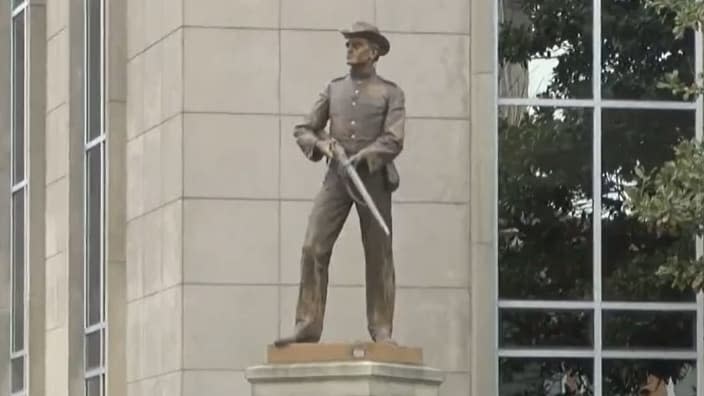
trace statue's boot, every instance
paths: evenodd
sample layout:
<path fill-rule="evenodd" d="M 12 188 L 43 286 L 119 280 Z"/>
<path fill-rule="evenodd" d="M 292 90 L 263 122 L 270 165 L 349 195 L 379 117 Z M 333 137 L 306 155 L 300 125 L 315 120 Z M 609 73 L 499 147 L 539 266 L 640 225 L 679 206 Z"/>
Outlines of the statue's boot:
<path fill-rule="evenodd" d="M 381 329 L 376 331 L 372 337 L 374 342 L 379 343 L 383 343 L 396 346 L 398 345 L 396 341 L 391 337 L 391 332 L 386 329 Z"/>
<path fill-rule="evenodd" d="M 319 341 L 319 336 L 315 336 L 311 329 L 310 323 L 306 322 L 302 322 L 297 324 L 292 335 L 283 337 L 276 340 L 275 339 L 274 346 L 278 348 L 286 346 L 293 343 L 313 343 Z"/>

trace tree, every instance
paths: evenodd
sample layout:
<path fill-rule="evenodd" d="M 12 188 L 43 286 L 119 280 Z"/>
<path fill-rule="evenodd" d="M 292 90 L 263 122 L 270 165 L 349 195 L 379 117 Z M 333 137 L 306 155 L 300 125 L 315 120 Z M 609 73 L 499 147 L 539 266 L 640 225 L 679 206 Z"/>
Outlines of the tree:
<path fill-rule="evenodd" d="M 639 184 L 629 190 L 630 199 L 629 207 L 640 220 L 655 229 L 659 234 L 693 239 L 704 236 L 704 145 L 694 139 L 681 142 L 674 150 L 675 157 L 659 168 L 649 171 L 640 166 L 636 168 Z M 658 268 L 657 274 L 669 280 L 675 288 L 701 291 L 704 287 L 704 259 L 681 254 L 678 250 L 669 251 L 666 263 Z M 680 36 L 688 30 L 701 30 L 704 19 L 704 3 L 692 0 L 649 0 L 647 5 L 661 12 L 674 12 L 676 16 L 673 32 Z M 682 81 L 677 71 L 673 71 L 658 85 L 680 95 L 687 99 L 704 94 L 704 87 L 700 82 L 688 83 Z"/>

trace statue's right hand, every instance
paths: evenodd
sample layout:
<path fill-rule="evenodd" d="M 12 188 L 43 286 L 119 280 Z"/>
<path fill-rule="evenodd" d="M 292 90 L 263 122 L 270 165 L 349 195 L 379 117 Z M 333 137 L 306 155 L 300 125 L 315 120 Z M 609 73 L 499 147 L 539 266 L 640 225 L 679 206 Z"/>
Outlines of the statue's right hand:
<path fill-rule="evenodd" d="M 318 140 L 316 143 L 316 147 L 325 155 L 330 158 L 333 158 L 333 154 L 331 144 L 332 146 L 332 141 L 330 140 Z"/>

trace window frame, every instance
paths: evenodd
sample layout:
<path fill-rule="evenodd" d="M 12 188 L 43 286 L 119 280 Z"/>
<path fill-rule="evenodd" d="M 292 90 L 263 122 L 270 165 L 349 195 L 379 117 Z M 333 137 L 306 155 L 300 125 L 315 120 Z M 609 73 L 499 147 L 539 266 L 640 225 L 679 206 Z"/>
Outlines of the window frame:
<path fill-rule="evenodd" d="M 106 74 L 106 41 L 105 37 L 106 19 L 106 0 L 83 0 L 83 26 L 84 30 L 83 53 L 84 82 L 83 97 L 83 218 L 83 353 L 84 360 L 83 373 L 85 394 L 89 396 L 88 382 L 98 378 L 100 388 L 99 395 L 103 396 L 107 395 L 107 340 L 108 336 L 107 311 L 106 216 L 107 157 L 106 104 L 105 96 Z M 89 248 L 89 237 L 91 217 L 89 200 L 94 199 L 90 192 L 90 177 L 95 170 L 90 169 L 89 156 L 96 152 L 99 156 L 99 196 L 99 255 L 99 284 L 91 286 Z M 99 84 L 90 80 L 92 73 L 92 56 L 91 45 L 94 38 L 90 37 L 92 24 L 90 8 L 93 2 L 98 2 L 100 7 L 99 22 L 99 54 Z M 98 367 L 88 367 L 88 338 L 95 333 L 100 334 L 100 358 Z M 97 323 L 91 323 L 90 312 L 91 307 L 89 294 L 94 286 L 99 287 L 99 319 Z M 97 113 L 99 120 L 99 133 L 92 138 L 91 124 Z M 92 89 L 98 89 L 99 104 L 91 104 Z"/>
<path fill-rule="evenodd" d="M 29 368 L 28 309 L 28 278 L 29 274 L 28 239 L 29 186 L 27 170 L 28 156 L 27 116 L 28 74 L 28 42 L 27 38 L 29 1 L 25 0 L 15 4 L 11 3 L 10 30 L 10 209 L 10 277 L 11 281 L 10 290 L 11 301 L 10 312 L 10 339 L 9 358 L 10 368 L 9 392 L 11 396 L 27 396 L 29 387 Z M 15 241 L 18 236 L 15 231 L 18 221 L 15 217 L 14 205 L 17 197 L 21 197 L 22 203 L 22 217 L 19 221 L 22 225 L 22 258 L 23 274 L 22 281 L 23 285 L 22 294 L 22 347 L 18 351 L 15 347 L 15 315 L 16 307 L 15 256 Z M 22 125 L 21 131 L 16 130 L 16 92 L 18 84 L 16 80 L 16 48 L 18 44 L 22 45 L 22 65 L 23 71 L 21 84 L 22 88 Z M 13 392 L 13 363 L 18 360 L 22 361 L 22 382 L 20 390 Z M 17 170 L 15 165 L 16 147 L 15 143 L 19 133 L 22 140 L 22 151 L 21 178 L 16 181 L 16 174 Z M 15 23 L 22 18 L 23 26 L 22 37 L 16 37 Z"/>
<path fill-rule="evenodd" d="M 594 220 L 592 235 L 592 267 L 593 297 L 588 301 L 555 300 L 514 300 L 501 298 L 499 284 L 498 241 L 495 237 L 492 242 L 494 279 L 492 300 L 494 304 L 493 318 L 494 344 L 494 385 L 498 394 L 500 383 L 500 358 L 587 358 L 593 361 L 593 374 L 592 383 L 594 396 L 603 396 L 603 363 L 605 359 L 633 359 L 696 360 L 697 396 L 704 396 L 704 292 L 697 293 L 695 302 L 636 302 L 602 301 L 602 222 Z M 592 109 L 592 189 L 593 219 L 601 219 L 602 209 L 601 173 L 602 115 L 604 110 L 620 109 L 639 110 L 689 110 L 695 113 L 695 138 L 701 141 L 704 137 L 704 100 L 701 95 L 693 101 L 636 100 L 602 99 L 602 56 L 602 0 L 592 0 L 592 95 L 590 99 L 550 99 L 501 96 L 499 84 L 499 47 L 501 5 L 504 0 L 491 0 L 493 4 L 493 88 L 495 119 L 492 123 L 496 150 L 494 154 L 495 172 L 500 170 L 498 139 L 499 128 L 496 119 L 501 108 L 506 106 L 575 107 Z M 500 319 L 501 310 L 507 308 L 553 310 L 590 310 L 593 314 L 593 347 L 587 349 L 550 347 L 518 348 L 501 348 Z M 696 342 L 695 351 L 677 351 L 665 349 L 629 350 L 608 349 L 603 347 L 603 313 L 616 310 L 662 312 L 694 312 L 696 324 L 695 334 Z M 703 32 L 697 31 L 694 35 L 694 51 L 695 77 L 704 72 Z M 696 242 L 696 253 L 699 258 L 704 253 L 704 244 L 699 237 Z M 494 235 L 498 235 L 498 205 L 492 223 Z M 498 176 L 492 187 L 497 206 L 499 201 Z"/>

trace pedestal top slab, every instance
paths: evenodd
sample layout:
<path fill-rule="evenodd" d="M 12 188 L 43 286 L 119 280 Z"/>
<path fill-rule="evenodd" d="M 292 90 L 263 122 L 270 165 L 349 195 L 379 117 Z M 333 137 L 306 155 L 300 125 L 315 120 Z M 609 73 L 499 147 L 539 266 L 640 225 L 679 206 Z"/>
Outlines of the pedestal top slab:
<path fill-rule="evenodd" d="M 319 363 L 324 362 L 342 362 L 361 361 L 415 365 L 422 365 L 422 350 L 418 348 L 399 346 L 381 343 L 365 342 L 358 343 L 300 343 L 278 348 L 272 345 L 268 347 L 267 364 Z"/>

